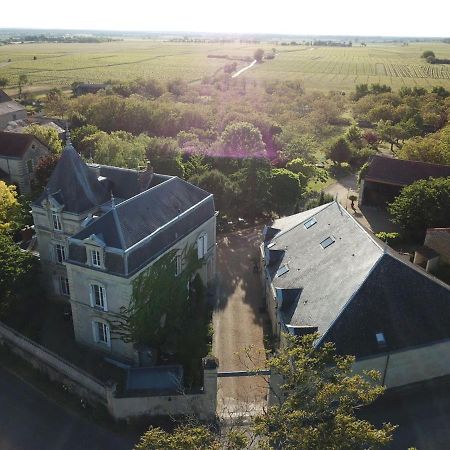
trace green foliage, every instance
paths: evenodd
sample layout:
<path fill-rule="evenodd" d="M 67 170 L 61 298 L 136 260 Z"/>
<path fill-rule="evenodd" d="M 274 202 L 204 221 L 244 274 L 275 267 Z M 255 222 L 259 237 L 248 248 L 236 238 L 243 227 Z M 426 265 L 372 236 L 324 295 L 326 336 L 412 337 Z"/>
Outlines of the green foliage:
<path fill-rule="evenodd" d="M 264 56 L 264 50 L 260 48 L 259 47 L 256 51 L 255 49 L 254 56 L 253 54 L 255 60 L 258 62 L 261 62 Z"/>
<path fill-rule="evenodd" d="M 267 450 L 272 449 L 295 450 L 312 450 L 321 449 L 348 450 L 378 449 L 388 444 L 396 427 L 385 423 L 379 429 L 366 420 L 356 418 L 356 410 L 373 402 L 383 393 L 384 388 L 375 383 L 379 378 L 377 371 L 369 371 L 357 376 L 350 370 L 355 358 L 350 356 L 336 356 L 334 344 L 324 343 L 319 347 L 315 346 L 317 333 L 300 338 L 285 336 L 286 345 L 276 354 L 267 360 L 268 366 L 281 382 L 277 404 L 254 418 L 251 423 L 244 432 L 233 430 L 223 436 L 218 436 L 206 427 L 197 424 L 180 426 L 171 433 L 152 427 L 143 435 L 135 450 L 199 449 L 218 450 L 244 449 Z"/>
<path fill-rule="evenodd" d="M 7 185 L 4 181 L 0 180 L 0 233 L 9 231 L 13 229 L 14 225 L 14 217 L 18 210 L 19 204 L 17 200 L 17 194 L 15 186 L 11 185 Z"/>
<path fill-rule="evenodd" d="M 150 162 L 155 172 L 176 176 L 183 177 L 185 176 L 181 153 L 177 141 L 171 138 L 155 137 L 146 138 L 147 143 L 146 156 Z"/>
<path fill-rule="evenodd" d="M 112 314 L 111 328 L 113 337 L 128 342 L 143 344 L 162 352 L 172 352 L 184 367 L 185 373 L 185 382 L 188 386 L 199 385 L 201 381 L 200 367 L 202 358 L 208 353 L 209 327 L 210 314 L 206 301 L 203 286 L 200 277 L 195 273 L 204 265 L 204 260 L 199 260 L 195 247 L 186 247 L 180 252 L 182 260 L 182 272 L 176 275 L 176 250 L 169 251 L 153 264 L 138 275 L 133 282 L 132 298 L 128 306 L 122 307 L 119 314 Z"/>
<path fill-rule="evenodd" d="M 10 325 L 21 329 L 30 327 L 36 319 L 34 316 L 39 310 L 41 304 L 42 292 L 40 287 L 39 274 L 40 267 L 38 259 L 30 253 L 22 251 L 5 232 L 0 234 L 0 320 L 4 321 Z"/>
<path fill-rule="evenodd" d="M 235 208 L 239 188 L 232 180 L 221 172 L 215 169 L 213 169 L 191 177 L 188 181 L 213 194 L 216 209 L 223 213 L 233 211 Z"/>
<path fill-rule="evenodd" d="M 71 140 L 73 145 L 77 150 L 79 152 L 86 157 L 90 156 L 89 150 L 95 150 L 93 149 L 88 149 L 86 143 L 91 142 L 86 138 L 95 135 L 101 131 L 94 125 L 87 124 L 78 127 L 71 130 L 70 135 Z"/>
<path fill-rule="evenodd" d="M 51 175 L 59 160 L 59 156 L 54 154 L 50 154 L 41 158 L 35 168 L 34 174 L 34 178 L 32 182 L 32 186 L 33 196 L 36 197 L 41 194 L 46 186 Z"/>
<path fill-rule="evenodd" d="M 198 177 L 203 175 L 207 172 L 211 170 L 211 165 L 207 163 L 205 157 L 200 154 L 192 154 L 188 159 L 184 165 L 184 174 L 187 179 L 190 179 L 194 177 Z"/>
<path fill-rule="evenodd" d="M 346 137 L 347 141 L 359 148 L 361 147 L 362 135 L 361 129 L 355 125 L 352 125 L 352 126 L 348 128 L 345 134 L 345 139 Z"/>
<path fill-rule="evenodd" d="M 319 146 L 316 140 L 313 136 L 300 134 L 293 132 L 283 131 L 279 138 L 282 142 L 282 149 L 280 152 L 281 159 L 288 160 L 292 160 L 297 158 L 301 158 L 307 161 L 311 162 L 315 160 L 315 154 L 319 151 Z"/>
<path fill-rule="evenodd" d="M 374 371 L 367 372 L 363 375 L 355 375 L 350 371 L 355 358 L 350 356 L 337 356 L 333 343 L 325 343 L 315 348 L 316 333 L 299 338 L 286 336 L 286 347 L 276 355 L 268 360 L 268 365 L 273 372 L 279 374 L 283 381 L 281 388 L 282 393 L 279 397 L 279 404 L 268 409 L 267 413 L 255 419 L 255 433 L 261 440 L 259 446 L 269 448 L 281 448 L 285 450 L 314 449 L 370 449 L 380 448 L 389 443 L 395 427 L 387 423 L 378 429 L 367 421 L 359 419 L 355 416 L 356 410 L 364 405 L 369 405 L 381 395 L 384 388 L 373 383 L 380 375 Z"/>
<path fill-rule="evenodd" d="M 389 211 L 392 217 L 393 222 L 398 224 L 402 228 L 403 232 L 419 237 L 423 236 L 427 228 L 434 227 L 447 227 L 450 222 L 450 177 L 425 180 L 420 180 L 410 185 L 403 188 L 400 194 L 389 206 Z"/>
<path fill-rule="evenodd" d="M 400 234 L 395 232 L 379 232 L 375 234 L 377 238 L 389 244 L 390 245 L 397 243 L 400 241 Z"/>
<path fill-rule="evenodd" d="M 300 195 L 301 189 L 298 175 L 286 169 L 272 169 L 271 186 L 271 196 L 273 208 L 278 214 L 285 214 L 287 215 L 293 213 L 296 209 Z"/>
<path fill-rule="evenodd" d="M 8 79 L 5 77 L 0 77 L 0 88 L 2 88 L 6 86 L 7 86 L 8 83 Z"/>
<path fill-rule="evenodd" d="M 349 161 L 352 155 L 350 146 L 348 142 L 344 137 L 340 137 L 331 144 L 327 151 L 327 157 L 332 160 L 336 164 L 338 164 Z"/>
<path fill-rule="evenodd" d="M 136 137 L 129 133 L 123 132 L 113 132 L 109 134 L 103 132 L 99 132 L 89 136 L 82 141 L 85 143 L 92 142 L 93 146 L 92 158 L 95 163 L 135 169 L 145 168 L 147 163 L 146 154 L 150 138 L 145 135 L 140 135 Z"/>
<path fill-rule="evenodd" d="M 435 53 L 434 52 L 430 50 L 427 50 L 422 53 L 421 58 L 426 59 L 429 57 L 433 57 L 433 58 L 435 57 Z"/>
<path fill-rule="evenodd" d="M 430 134 L 424 137 L 415 137 L 406 141 L 403 145 L 399 152 L 399 156 L 405 159 L 416 160 L 433 163 L 450 165 L 450 125 L 437 132 Z"/>
<path fill-rule="evenodd" d="M 62 143 L 58 135 L 58 133 L 53 127 L 42 125 L 33 124 L 25 127 L 24 132 L 28 134 L 32 134 L 44 144 L 45 144 L 52 153 L 56 155 L 62 153 Z"/>
<path fill-rule="evenodd" d="M 221 136 L 221 141 L 225 154 L 234 157 L 251 157 L 263 153 L 265 150 L 265 145 L 262 139 L 261 131 L 248 122 L 239 122 L 230 124 L 226 127 Z"/>
<path fill-rule="evenodd" d="M 369 168 L 369 163 L 367 162 L 364 164 L 363 165 L 358 173 L 358 179 L 357 181 L 359 186 L 361 183 L 361 182 L 364 178 Z"/>

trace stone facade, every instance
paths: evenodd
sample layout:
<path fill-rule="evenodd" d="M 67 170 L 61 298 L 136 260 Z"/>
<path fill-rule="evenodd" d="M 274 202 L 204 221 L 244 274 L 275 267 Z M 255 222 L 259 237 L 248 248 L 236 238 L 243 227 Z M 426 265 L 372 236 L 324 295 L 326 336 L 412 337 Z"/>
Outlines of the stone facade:
<path fill-rule="evenodd" d="M 0 155 L 0 170 L 6 173 L 8 176 L 7 182 L 18 185 L 20 193 L 26 194 L 30 192 L 31 184 L 34 174 L 34 169 L 41 158 L 50 153 L 47 147 L 37 139 L 33 139 L 26 150 L 22 157 L 17 157 Z"/>
<path fill-rule="evenodd" d="M 215 244 L 216 240 L 216 218 L 213 217 L 169 248 L 162 254 L 143 268 L 129 277 L 114 275 L 105 270 L 93 267 L 86 264 L 82 265 L 71 262 L 66 263 L 71 294 L 70 299 L 76 340 L 86 345 L 91 346 L 120 358 L 138 363 L 138 355 L 131 344 L 127 344 L 111 335 L 111 322 L 115 313 L 119 313 L 121 307 L 129 303 L 132 293 L 133 281 L 142 273 L 166 254 L 174 250 L 181 251 L 188 246 L 196 246 L 199 236 L 207 235 L 208 248 L 205 257 L 205 263 L 199 271 L 200 276 L 205 284 L 212 282 L 215 276 L 216 254 Z M 104 323 L 108 328 L 110 335 L 107 343 L 101 342 L 96 334 L 95 322 Z M 92 290 L 93 285 L 100 286 L 104 293 L 104 308 L 94 305 Z"/>

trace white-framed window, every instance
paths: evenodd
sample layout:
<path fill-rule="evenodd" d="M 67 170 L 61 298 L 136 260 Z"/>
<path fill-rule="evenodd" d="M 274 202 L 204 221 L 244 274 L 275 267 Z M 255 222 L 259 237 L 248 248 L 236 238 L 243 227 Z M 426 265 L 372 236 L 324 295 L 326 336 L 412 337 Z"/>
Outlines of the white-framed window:
<path fill-rule="evenodd" d="M 61 218 L 59 213 L 54 211 L 52 211 L 52 217 L 53 229 L 59 231 L 63 230 L 62 229 Z"/>
<path fill-rule="evenodd" d="M 66 259 L 65 246 L 64 244 L 56 244 L 55 247 L 55 252 L 56 262 L 59 262 L 57 263 L 62 264 L 65 260 Z"/>
<path fill-rule="evenodd" d="M 110 345 L 110 330 L 108 324 L 104 322 L 96 320 L 92 322 L 93 334 L 94 342 L 106 345 L 109 347 Z"/>
<path fill-rule="evenodd" d="M 181 253 L 180 253 L 176 255 L 175 260 L 175 275 L 177 276 L 181 274 L 182 270 L 182 257 Z"/>
<path fill-rule="evenodd" d="M 92 249 L 91 251 L 90 249 L 91 262 L 92 266 L 99 267 L 101 267 L 101 255 L 99 250 Z"/>
<path fill-rule="evenodd" d="M 197 239 L 198 258 L 201 259 L 206 255 L 208 250 L 207 241 L 207 235 L 206 233 L 202 233 Z"/>
<path fill-rule="evenodd" d="M 61 295 L 67 296 L 71 296 L 70 295 L 69 281 L 67 277 L 60 276 L 59 280 L 60 282 L 60 291 Z"/>
<path fill-rule="evenodd" d="M 98 284 L 91 284 L 90 287 L 91 306 L 105 311 L 107 310 L 106 294 L 106 290 L 105 287 Z"/>

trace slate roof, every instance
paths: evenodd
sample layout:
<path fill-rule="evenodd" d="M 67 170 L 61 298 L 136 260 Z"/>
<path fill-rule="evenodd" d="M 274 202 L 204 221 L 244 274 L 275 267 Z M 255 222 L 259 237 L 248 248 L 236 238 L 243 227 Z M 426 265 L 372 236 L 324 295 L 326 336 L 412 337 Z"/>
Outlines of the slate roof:
<path fill-rule="evenodd" d="M 82 240 L 87 238 L 92 234 L 100 236 L 105 244 L 110 247 L 126 250 L 166 225 L 173 220 L 184 214 L 212 195 L 205 191 L 177 177 L 173 177 L 127 200 L 122 202 L 74 236 L 72 238 Z M 214 215 L 214 207 L 209 212 Z"/>
<path fill-rule="evenodd" d="M 1 88 L 0 91 L 0 103 L 2 103 L 12 101 L 12 98 L 7 95 Z"/>
<path fill-rule="evenodd" d="M 3 115 L 12 113 L 25 110 L 23 106 L 18 103 L 14 101 L 6 101 L 4 102 L 0 102 L 0 115 Z"/>
<path fill-rule="evenodd" d="M 89 210 L 106 202 L 111 196 L 110 192 L 97 178 L 94 172 L 90 170 L 70 143 L 64 150 L 47 184 L 46 191 L 39 197 L 35 203 L 40 206 L 42 202 L 49 194 L 54 197 L 59 204 L 64 205 L 64 210 L 69 212 L 80 213 Z"/>
<path fill-rule="evenodd" d="M 7 157 L 20 158 L 23 156 L 30 146 L 35 138 L 34 136 L 29 134 L 15 133 L 0 131 L 0 157 L 3 156 Z"/>
<path fill-rule="evenodd" d="M 450 177 L 450 166 L 444 165 L 434 164 L 417 161 L 404 160 L 383 156 L 375 155 L 370 163 L 364 179 L 368 181 L 397 185 L 398 186 L 405 186 L 422 179 L 445 177 Z"/>
<path fill-rule="evenodd" d="M 270 263 L 267 269 L 279 299 L 278 314 L 283 323 L 297 328 L 298 334 L 302 334 L 302 328 L 318 330 L 322 340 L 329 340 L 335 342 L 338 352 L 363 356 L 379 351 L 375 335 L 383 331 L 390 349 L 422 344 L 434 340 L 450 337 L 450 287 L 439 281 L 412 264 L 401 259 L 395 252 L 373 236 L 357 223 L 355 219 L 335 201 L 320 209 L 312 210 L 301 216 L 297 224 L 275 235 L 267 244 L 265 251 L 270 254 Z M 320 243 L 329 236 L 335 241 L 324 249 Z M 307 230 L 303 224 L 313 217 L 317 222 Z M 282 274 L 286 268 L 290 269 Z"/>

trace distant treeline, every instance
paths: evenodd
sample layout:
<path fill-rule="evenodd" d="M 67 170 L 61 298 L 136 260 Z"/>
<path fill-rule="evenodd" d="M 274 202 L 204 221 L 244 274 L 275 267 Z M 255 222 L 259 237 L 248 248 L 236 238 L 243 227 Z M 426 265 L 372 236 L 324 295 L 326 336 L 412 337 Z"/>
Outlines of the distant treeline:
<path fill-rule="evenodd" d="M 299 42 L 295 41 L 287 42 L 282 42 L 281 45 L 284 46 L 292 45 L 293 46 L 299 45 L 314 46 L 319 46 L 340 47 L 352 47 L 352 42 L 324 41 L 320 40 L 317 40 L 313 41 L 307 41 Z"/>
<path fill-rule="evenodd" d="M 105 37 L 85 36 L 57 36 L 35 35 L 23 35 L 25 36 L 11 37 L 2 42 L 6 44 L 16 42 L 41 42 L 64 43 L 97 43 L 119 41 L 124 39 L 114 39 Z"/>

